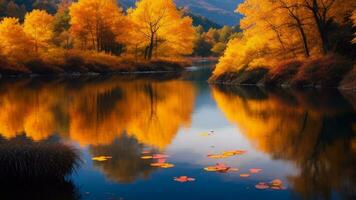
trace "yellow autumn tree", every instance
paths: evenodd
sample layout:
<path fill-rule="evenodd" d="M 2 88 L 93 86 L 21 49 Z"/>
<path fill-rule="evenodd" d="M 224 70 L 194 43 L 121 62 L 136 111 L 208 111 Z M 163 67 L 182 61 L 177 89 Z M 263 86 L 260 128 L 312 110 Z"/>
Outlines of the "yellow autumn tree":
<path fill-rule="evenodd" d="M 264 1 L 254 0 L 246 0 L 239 5 L 236 11 L 244 16 L 240 23 L 240 27 L 243 31 L 242 37 L 230 41 L 225 52 L 217 66 L 212 79 L 215 79 L 227 72 L 235 72 L 241 70 L 250 69 L 256 67 L 263 67 L 272 68 L 282 61 L 317 55 L 328 52 L 332 46 L 336 46 L 337 40 L 331 41 L 332 35 L 337 35 L 334 27 L 340 27 L 345 26 L 345 16 L 349 16 L 352 10 L 356 5 L 355 1 L 341 0 L 336 1 L 332 0 L 268 0 Z M 332 34 L 333 26 L 335 30 Z"/>
<path fill-rule="evenodd" d="M 193 46 L 195 39 L 195 30 L 192 25 L 192 19 L 189 17 L 183 17 L 183 13 L 178 10 L 173 0 L 141 0 L 136 3 L 136 8 L 128 11 L 128 16 L 133 26 L 130 32 L 130 40 L 128 44 L 129 48 L 137 55 L 139 51 L 144 55 L 145 59 L 151 60 L 153 56 L 171 56 L 191 54 L 193 50 Z"/>
<path fill-rule="evenodd" d="M 30 52 L 28 50 L 32 45 L 29 40 L 22 27 L 17 18 L 5 18 L 1 21 L 0 26 L 0 41 L 1 53 L 5 56 L 10 59 L 24 59 L 28 58 Z"/>
<path fill-rule="evenodd" d="M 249 67 L 264 66 L 268 65 L 282 58 L 285 58 L 286 54 L 294 55 L 295 47 L 299 39 L 298 34 L 295 30 L 295 28 L 290 28 L 292 25 L 292 21 L 289 17 L 285 18 L 281 17 L 286 15 L 289 16 L 284 9 L 279 9 L 280 5 L 275 1 L 246 0 L 244 3 L 240 4 L 236 11 L 245 16 L 240 22 L 240 27 L 243 31 L 241 36 L 230 41 L 224 54 L 221 58 L 214 73 L 214 76 L 218 76 L 226 72 L 236 71 L 245 69 Z"/>
<path fill-rule="evenodd" d="M 80 0 L 76 3 L 74 3 L 69 7 L 71 19 L 70 23 L 71 25 L 71 32 L 74 38 L 75 38 L 76 46 L 86 50 L 107 51 L 111 51 L 116 48 L 117 43 L 116 42 L 120 43 L 123 39 L 123 35 L 126 31 L 124 27 L 128 26 L 127 25 L 122 9 L 118 6 L 116 0 Z"/>
<path fill-rule="evenodd" d="M 52 24 L 54 19 L 54 17 L 43 10 L 34 10 L 31 12 L 26 14 L 24 24 L 24 30 L 26 34 L 30 37 L 33 42 L 35 50 L 35 52 L 37 52 L 41 49 L 42 49 L 48 48 L 49 44 L 49 41 L 52 39 L 53 35 L 53 28 Z"/>

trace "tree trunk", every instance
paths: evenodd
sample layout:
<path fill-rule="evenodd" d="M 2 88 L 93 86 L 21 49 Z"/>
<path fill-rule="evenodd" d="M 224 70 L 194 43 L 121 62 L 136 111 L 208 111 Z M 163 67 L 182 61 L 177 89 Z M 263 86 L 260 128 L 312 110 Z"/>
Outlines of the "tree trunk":
<path fill-rule="evenodd" d="M 328 35 L 329 29 L 329 23 L 327 17 L 327 13 L 330 8 L 332 5 L 332 4 L 327 8 L 321 9 L 317 1 L 318 0 L 313 0 L 312 3 L 312 5 L 308 4 L 307 7 L 312 13 L 320 38 L 322 51 L 324 54 L 328 53 L 329 49 L 329 40 Z"/>
<path fill-rule="evenodd" d="M 148 60 L 151 60 L 152 58 L 154 47 L 154 41 L 155 33 L 151 33 L 150 43 L 148 51 Z"/>
<path fill-rule="evenodd" d="M 298 25 L 298 28 L 301 35 L 303 45 L 304 51 L 304 53 L 306 57 L 310 57 L 310 52 L 309 50 L 307 38 L 304 30 L 302 26 L 300 25 L 302 24 Z"/>
<path fill-rule="evenodd" d="M 329 50 L 328 37 L 328 31 L 327 24 L 321 20 L 318 16 L 318 14 L 313 11 L 313 14 L 315 22 L 317 26 L 317 28 L 320 38 L 322 50 L 325 55 Z"/>
<path fill-rule="evenodd" d="M 147 60 L 148 58 L 148 51 L 149 47 L 148 46 L 145 48 L 144 59 Z"/>

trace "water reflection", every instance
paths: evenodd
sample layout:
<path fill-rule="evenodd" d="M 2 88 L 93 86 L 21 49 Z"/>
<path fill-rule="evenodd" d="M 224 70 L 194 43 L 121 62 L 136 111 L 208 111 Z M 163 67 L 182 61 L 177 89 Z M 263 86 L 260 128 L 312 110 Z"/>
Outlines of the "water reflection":
<path fill-rule="evenodd" d="M 290 91 L 265 91 L 258 88 L 219 88 L 215 87 L 212 92 L 219 108 L 224 112 L 228 120 L 235 124 L 257 149 L 266 153 L 274 159 L 291 160 L 297 167 L 299 171 L 298 176 L 288 177 L 289 183 L 296 195 L 306 199 L 331 199 L 334 191 L 338 191 L 343 199 L 350 199 L 355 198 L 356 190 L 356 150 L 354 145 L 356 138 L 354 127 L 356 122 L 355 114 L 350 104 L 336 91 L 306 91 L 302 92 Z"/>
<path fill-rule="evenodd" d="M 141 159 L 142 153 L 145 149 L 145 145 L 138 143 L 137 139 L 128 136 L 124 134 L 119 138 L 115 139 L 111 144 L 107 145 L 99 145 L 90 147 L 90 151 L 93 156 L 109 155 L 113 158 L 105 162 L 95 162 L 94 166 L 100 169 L 107 176 L 109 180 L 116 182 L 123 183 L 131 183 L 140 178 L 148 178 L 148 175 L 155 169 L 150 166 L 151 160 L 147 160 Z"/>
<path fill-rule="evenodd" d="M 74 140 L 83 145 L 111 145 L 114 140 L 125 132 L 130 136 L 134 137 L 140 142 L 162 149 L 169 145 L 179 129 L 190 125 L 190 117 L 194 107 L 195 89 L 191 83 L 177 80 L 167 81 L 151 81 L 145 80 L 119 81 L 119 77 L 107 79 L 69 80 L 44 81 L 44 83 L 32 79 L 1 84 L 0 93 L 0 133 L 7 138 L 11 138 L 19 134 L 24 133 L 35 140 L 43 140 L 54 134 Z"/>
<path fill-rule="evenodd" d="M 69 183 L 57 187 L 56 196 L 69 195 L 63 199 L 106 199 L 105 195 L 113 193 L 126 199 L 151 199 L 157 196 L 158 188 L 163 188 L 165 199 L 215 199 L 222 196 L 234 200 L 238 195 L 251 199 L 266 197 L 278 199 L 290 199 L 289 192 L 297 199 L 351 199 L 355 197 L 356 173 L 356 140 L 355 95 L 351 93 L 343 95 L 336 91 L 319 91 L 313 90 L 299 91 L 262 89 L 251 87 L 247 88 L 211 87 L 192 76 L 193 81 L 177 80 L 123 79 L 119 77 L 45 80 L 40 78 L 16 80 L 0 80 L 0 132 L 7 140 L 23 134 L 36 141 L 40 141 L 57 138 L 56 142 L 74 141 L 80 148 L 83 158 L 86 162 L 76 175 L 72 177 L 82 196 L 77 198 L 76 187 Z M 245 179 L 239 178 L 239 173 L 231 174 L 206 173 L 202 169 L 217 162 L 225 162 L 231 166 L 240 168 L 242 173 L 253 167 L 263 168 L 263 173 Z M 169 161 L 176 165 L 173 169 L 158 169 L 150 167 L 151 160 L 141 160 L 141 152 L 147 148 L 154 151 L 171 155 Z M 260 181 L 270 181 L 273 177 L 288 181 L 288 191 L 262 191 L 254 190 L 253 186 Z M 210 160 L 206 155 L 234 149 L 245 149 L 249 152 L 243 156 L 224 160 Z M 181 175 L 197 178 L 197 182 L 187 185 L 176 185 L 172 178 Z M 105 162 L 91 162 L 91 157 L 106 155 L 113 157 Z M 49 186 L 41 186 L 43 193 L 35 191 L 34 195 L 47 195 L 45 191 L 53 191 Z M 201 133 L 212 130 L 216 132 L 211 136 L 202 138 Z M 6 196 L 9 189 L 0 193 Z M 16 191 L 27 191 L 23 187 Z"/>

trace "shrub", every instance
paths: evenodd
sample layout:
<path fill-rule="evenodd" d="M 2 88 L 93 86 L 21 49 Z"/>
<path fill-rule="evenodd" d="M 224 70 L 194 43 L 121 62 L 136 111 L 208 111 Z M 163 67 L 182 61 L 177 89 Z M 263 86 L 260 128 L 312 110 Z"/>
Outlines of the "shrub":
<path fill-rule="evenodd" d="M 300 67 L 303 63 L 301 61 L 297 60 L 291 60 L 289 61 L 283 62 L 272 68 L 271 69 L 268 74 L 262 82 L 265 85 L 280 85 L 287 84 L 291 81 L 298 71 Z"/>
<path fill-rule="evenodd" d="M 298 72 L 293 79 L 292 82 L 293 85 L 301 87 L 309 86 L 314 87 L 338 87 L 341 81 L 347 72 L 349 72 L 352 68 L 352 63 L 344 58 L 333 55 L 329 55 L 324 57 L 313 59 L 304 63 L 300 68 Z"/>
<path fill-rule="evenodd" d="M 2 57 L 0 57 L 0 75 L 13 75 L 26 74 L 30 73 L 30 69 L 29 71 L 26 67 L 22 66 L 24 65 L 12 63 L 6 59 Z"/>
<path fill-rule="evenodd" d="M 66 176 L 71 174 L 75 169 L 79 167 L 80 162 L 79 153 L 73 148 L 63 144 L 59 143 L 39 142 L 35 142 L 27 138 L 21 136 L 8 140 L 2 140 L 0 143 L 0 176 L 5 179 L 16 181 L 24 181 L 37 182 L 55 180 L 63 180 Z"/>
<path fill-rule="evenodd" d="M 62 73 L 63 71 L 62 69 L 53 64 L 48 63 L 43 61 L 43 60 L 35 58 L 36 59 L 32 59 L 26 62 L 25 65 L 32 73 L 44 75 L 50 75 Z"/>

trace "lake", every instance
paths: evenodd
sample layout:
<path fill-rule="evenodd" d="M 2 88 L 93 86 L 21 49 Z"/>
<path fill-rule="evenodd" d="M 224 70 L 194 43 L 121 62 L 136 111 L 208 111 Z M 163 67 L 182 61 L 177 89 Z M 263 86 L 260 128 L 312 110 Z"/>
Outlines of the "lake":
<path fill-rule="evenodd" d="M 184 200 L 281 199 L 356 199 L 356 93 L 341 93 L 336 90 L 294 90 L 209 85 L 207 81 L 212 69 L 198 65 L 181 74 L 143 74 L 135 76 L 118 76 L 74 78 L 46 78 L 0 79 L 0 133 L 4 139 L 19 137 L 26 137 L 36 141 L 46 141 L 63 143 L 77 148 L 83 161 L 80 168 L 68 178 L 66 183 L 35 188 L 25 191 L 29 198 L 44 199 L 50 195 L 51 199 L 79 199 L 88 200 L 100 199 L 140 200 L 145 199 Z M 25 193 L 20 187 L 10 189 L 13 195 Z M 9 191 L 0 190 L 0 197 Z M 100 161 L 99 157 L 107 157 Z"/>

